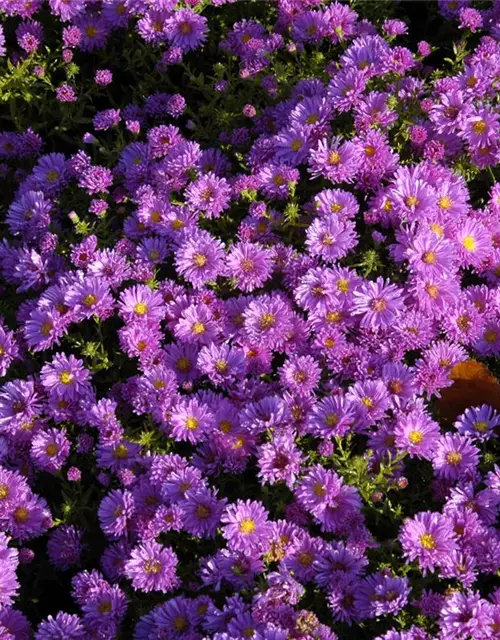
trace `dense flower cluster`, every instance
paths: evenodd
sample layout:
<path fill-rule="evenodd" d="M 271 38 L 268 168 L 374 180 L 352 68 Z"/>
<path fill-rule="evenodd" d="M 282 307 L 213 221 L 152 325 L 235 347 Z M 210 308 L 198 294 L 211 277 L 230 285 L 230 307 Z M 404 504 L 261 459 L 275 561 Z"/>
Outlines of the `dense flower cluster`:
<path fill-rule="evenodd" d="M 154 0 L 0 0 L 0 91 L 11 104 L 9 129 L 0 133 L 0 176 L 5 186 L 0 255 L 0 639 L 137 640 L 334 640 L 341 637 L 386 640 L 458 640 L 500 638 L 500 531 L 499 400 L 481 396 L 455 413 L 439 404 L 463 368 L 478 366 L 497 373 L 500 350 L 500 105 L 500 5 L 440 0 L 426 5 L 455 47 L 446 60 L 438 42 L 412 41 L 412 22 L 400 20 L 405 3 L 361 4 L 299 0 L 252 2 Z M 55 583 L 63 585 L 50 600 L 42 592 Z M 136 88 L 131 100 L 124 85 L 131 74 Z M 44 123 L 31 119 L 30 108 L 47 114 Z"/>

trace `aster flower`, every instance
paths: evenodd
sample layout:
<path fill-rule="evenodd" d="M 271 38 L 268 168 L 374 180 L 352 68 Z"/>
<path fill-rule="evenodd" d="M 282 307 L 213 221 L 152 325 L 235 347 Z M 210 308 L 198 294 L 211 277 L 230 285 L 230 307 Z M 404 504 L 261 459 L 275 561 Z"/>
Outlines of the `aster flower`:
<path fill-rule="evenodd" d="M 84 531 L 77 527 L 69 525 L 65 525 L 56 528 L 50 533 L 47 545 L 47 551 L 49 560 L 53 566 L 60 570 L 64 571 L 79 564 L 83 548 L 82 539 Z"/>
<path fill-rule="evenodd" d="M 231 189 L 226 179 L 216 176 L 212 171 L 201 176 L 187 187 L 185 192 L 186 202 L 190 208 L 197 212 L 202 212 L 208 219 L 220 217 L 223 211 L 227 209 L 229 205 L 231 197 Z"/>
<path fill-rule="evenodd" d="M 189 235 L 176 252 L 175 261 L 178 272 L 195 287 L 200 288 L 210 281 L 216 279 L 218 275 L 222 273 L 223 269 L 223 263 L 225 255 L 223 242 L 212 238 L 207 232 L 194 234 L 190 239 Z"/>
<path fill-rule="evenodd" d="M 220 499 L 217 498 L 217 492 L 205 487 L 201 486 L 197 488 L 188 490 L 182 503 L 182 509 L 184 518 L 183 525 L 186 531 L 192 535 L 199 537 L 204 537 L 213 538 L 219 525 L 226 502 L 226 498 Z"/>
<path fill-rule="evenodd" d="M 440 434 L 440 429 L 438 423 L 433 420 L 425 412 L 418 410 L 414 410 L 409 413 L 398 416 L 394 431 L 395 443 L 398 448 L 407 451 L 410 457 L 424 458 L 429 460 L 433 457 Z"/>
<path fill-rule="evenodd" d="M 257 243 L 241 242 L 234 245 L 231 249 L 226 261 L 226 273 L 228 277 L 235 278 L 237 287 L 243 291 L 250 292 L 257 288 L 262 286 L 269 278 L 273 270 L 273 266 L 269 250 L 265 249 Z"/>
<path fill-rule="evenodd" d="M 479 267 L 483 261 L 487 258 L 491 251 L 491 237 L 483 225 L 478 221 L 468 219 L 461 224 L 457 232 L 456 240 L 458 253 L 464 265 Z"/>
<path fill-rule="evenodd" d="M 386 282 L 383 278 L 379 277 L 375 282 L 364 282 L 354 293 L 354 300 L 353 313 L 357 315 L 362 315 L 361 322 L 361 326 L 374 329 L 391 325 L 404 308 L 401 292 L 396 285 Z"/>
<path fill-rule="evenodd" d="M 168 38 L 172 45 L 179 48 L 183 51 L 187 51 L 198 48 L 207 38 L 207 19 L 189 9 L 181 9 L 172 13 L 174 14 L 165 22 L 165 31 Z"/>
<path fill-rule="evenodd" d="M 468 437 L 457 434 L 452 434 L 448 433 L 440 437 L 437 443 L 432 460 L 433 467 L 437 477 L 452 481 L 469 477 L 475 472 L 479 459 L 479 449 L 473 445 Z"/>
<path fill-rule="evenodd" d="M 68 358 L 65 354 L 57 353 L 50 363 L 43 366 L 40 375 L 42 385 L 49 393 L 61 400 L 73 401 L 89 393 L 91 387 L 88 381 L 90 375 L 83 365 L 83 361 L 76 358 L 71 354 Z"/>
<path fill-rule="evenodd" d="M 35 640 L 55 640 L 58 638 L 64 637 L 70 640 L 79 640 L 84 638 L 85 632 L 78 616 L 60 612 L 54 617 L 50 616 L 45 620 L 41 622 L 35 635 Z"/>
<path fill-rule="evenodd" d="M 321 176 L 326 179 L 334 183 L 353 182 L 356 177 L 362 161 L 362 155 L 359 147 L 349 141 L 343 141 L 340 137 L 335 137 L 329 142 L 324 139 L 320 140 L 314 148 L 309 153 L 309 171 L 314 178 Z"/>
<path fill-rule="evenodd" d="M 444 601 L 439 620 L 442 635 L 444 640 L 464 640 L 469 637 L 487 637 L 488 633 L 488 620 L 486 605 L 486 601 L 482 600 L 480 596 L 477 592 L 469 592 L 463 593 L 457 592 L 449 595 Z"/>
<path fill-rule="evenodd" d="M 394 614 L 401 610 L 407 603 L 409 594 L 411 590 L 408 583 L 408 579 L 384 574 L 382 572 L 368 576 L 361 582 L 355 595 L 355 605 L 357 609 L 363 616 L 368 618 L 375 617 L 386 614 Z"/>
<path fill-rule="evenodd" d="M 212 343 L 210 345 L 202 347 L 198 355 L 197 364 L 199 371 L 208 376 L 211 381 L 217 386 L 223 386 L 230 385 L 245 376 L 247 368 L 246 358 L 244 352 L 239 349 L 225 345 L 218 346 Z"/>
<path fill-rule="evenodd" d="M 125 576 L 131 580 L 134 588 L 147 593 L 154 591 L 158 591 L 167 593 L 177 587 L 179 580 L 176 575 L 176 569 L 178 561 L 176 555 L 169 547 L 165 547 L 154 541 L 148 541 L 133 548 L 129 558 L 126 563 L 124 569 Z"/>
<path fill-rule="evenodd" d="M 446 556 L 455 549 L 455 538 L 451 523 L 446 517 L 434 512 L 420 512 L 412 519 L 407 519 L 403 525 L 399 535 L 399 539 L 401 543 L 405 557 L 411 561 L 416 559 L 424 575 L 429 570 L 433 571 L 437 565 L 441 564 Z"/>
<path fill-rule="evenodd" d="M 243 313 L 244 323 L 244 328 L 250 341 L 272 348 L 276 348 L 283 345 L 287 335 L 292 329 L 290 308 L 286 302 L 279 296 L 274 295 L 272 296 L 263 296 L 250 302 Z"/>
<path fill-rule="evenodd" d="M 174 438 L 179 441 L 185 440 L 193 444 L 199 442 L 205 438 L 213 426 L 214 421 L 214 417 L 207 405 L 201 403 L 194 398 L 187 401 L 182 401 L 178 403 L 172 408 L 170 421 L 172 425 L 171 433 Z"/>
<path fill-rule="evenodd" d="M 467 436 L 474 440 L 485 441 L 494 435 L 496 429 L 500 424 L 500 417 L 497 412 L 488 405 L 484 404 L 478 407 L 473 407 L 466 410 L 457 420 L 454 425 L 460 434 Z"/>
<path fill-rule="evenodd" d="M 33 380 L 13 380 L 3 385 L 0 389 L 0 427 L 3 431 L 12 432 L 31 422 L 39 413 L 41 399 L 39 393 L 35 390 L 35 386 Z"/>
<path fill-rule="evenodd" d="M 218 337 L 219 329 L 214 319 L 211 309 L 206 304 L 192 304 L 183 310 L 179 319 L 174 328 L 174 334 L 182 342 L 200 345 L 204 345 L 214 341 Z"/>
<path fill-rule="evenodd" d="M 312 394 L 321 376 L 321 369 L 312 356 L 291 356 L 282 368 L 280 374 L 282 385 L 300 396 L 308 396 Z"/>
<path fill-rule="evenodd" d="M 60 430 L 56 429 L 40 430 L 34 435 L 31 444 L 31 457 L 36 467 L 44 471 L 54 473 L 60 470 L 64 464 L 70 452 L 71 444 L 64 429 Z"/>
<path fill-rule="evenodd" d="M 274 484 L 278 482 L 284 482 L 291 489 L 292 489 L 300 470 L 303 457 L 300 451 L 294 443 L 293 437 L 287 435 L 274 437 L 272 442 L 264 444 L 260 447 L 257 455 L 259 470 L 258 476 L 262 483 Z"/>
<path fill-rule="evenodd" d="M 125 290 L 120 294 L 119 309 L 119 315 L 126 321 L 146 321 L 156 323 L 162 320 L 164 316 L 164 305 L 163 300 L 160 294 L 151 290 L 147 285 L 136 285 Z"/>
<path fill-rule="evenodd" d="M 334 263 L 339 259 L 345 256 L 357 243 L 357 239 L 354 228 L 354 224 L 349 220 L 341 221 L 334 215 L 329 215 L 313 221 L 308 228 L 306 234 L 306 246 L 310 254 L 314 256 L 319 256 L 329 263 Z"/>
<path fill-rule="evenodd" d="M 42 192 L 50 196 L 59 192 L 66 184 L 68 177 L 68 172 L 65 155 L 58 153 L 52 153 L 42 156 L 39 160 L 33 171 L 33 178 L 36 183 Z"/>
<path fill-rule="evenodd" d="M 314 435 L 326 438 L 334 436 L 342 437 L 351 430 L 352 426 L 356 422 L 355 409 L 352 403 L 343 396 L 334 395 L 321 399 L 312 409 L 307 418 L 307 429 Z"/>
<path fill-rule="evenodd" d="M 0 533 L 0 563 L 2 568 L 2 572 L 0 578 L 0 605 L 3 607 L 8 607 L 13 604 L 14 599 L 17 595 L 19 587 L 19 583 L 16 574 L 16 570 L 19 563 L 17 550 L 8 546 L 10 539 L 4 533 Z"/>
<path fill-rule="evenodd" d="M 235 503 L 227 506 L 222 516 L 221 521 L 223 525 L 222 532 L 230 550 L 240 551 L 246 554 L 250 554 L 262 552 L 267 544 L 269 539 L 270 531 L 267 512 L 260 502 L 239 500 Z"/>
<path fill-rule="evenodd" d="M 128 490 L 116 490 L 110 492 L 102 501 L 98 510 L 98 515 L 101 526 L 105 534 L 113 538 L 117 538 L 125 535 L 135 509 L 135 503 L 133 495 Z"/>
<path fill-rule="evenodd" d="M 114 301 L 110 294 L 108 285 L 97 278 L 93 277 L 88 277 L 83 280 L 70 286 L 65 296 L 65 304 L 73 310 L 74 320 L 79 321 L 85 318 L 89 318 L 95 315 L 100 318 L 104 319 L 113 313 Z"/>

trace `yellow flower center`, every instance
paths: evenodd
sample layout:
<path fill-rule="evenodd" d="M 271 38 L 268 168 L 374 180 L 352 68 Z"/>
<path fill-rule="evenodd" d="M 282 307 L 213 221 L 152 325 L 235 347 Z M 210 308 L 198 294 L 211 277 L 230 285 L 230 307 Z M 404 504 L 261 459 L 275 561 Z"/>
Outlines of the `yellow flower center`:
<path fill-rule="evenodd" d="M 439 207 L 442 209 L 447 210 L 451 208 L 452 204 L 452 202 L 449 196 L 442 196 L 439 200 Z"/>
<path fill-rule="evenodd" d="M 409 442 L 412 444 L 416 445 L 420 444 L 423 440 L 423 435 L 420 431 L 414 430 L 412 431 L 411 431 L 408 437 Z"/>
<path fill-rule="evenodd" d="M 219 430 L 224 433 L 230 433 L 232 429 L 232 426 L 230 422 L 226 420 L 222 420 L 219 424 Z"/>
<path fill-rule="evenodd" d="M 371 306 L 372 310 L 376 312 L 376 313 L 380 313 L 386 310 L 387 306 L 387 301 L 383 299 L 379 298 L 372 301 Z"/>
<path fill-rule="evenodd" d="M 114 448 L 114 457 L 118 459 L 123 459 L 127 458 L 128 454 L 128 448 L 123 444 L 121 444 Z"/>
<path fill-rule="evenodd" d="M 436 253 L 431 251 L 426 251 L 422 256 L 422 261 L 427 264 L 435 264 L 437 259 Z"/>
<path fill-rule="evenodd" d="M 73 374 L 69 371 L 64 371 L 59 374 L 59 379 L 62 384 L 67 385 L 72 384 L 74 380 L 74 378 Z"/>
<path fill-rule="evenodd" d="M 57 181 L 59 177 L 59 173 L 55 170 L 52 170 L 48 172 L 46 177 L 47 177 L 48 182 L 52 184 L 56 182 Z"/>
<path fill-rule="evenodd" d="M 443 228 L 440 224 L 436 223 L 431 223 L 430 226 L 431 231 L 439 238 L 443 237 L 444 233 L 444 229 Z"/>
<path fill-rule="evenodd" d="M 322 483 L 318 482 L 316 482 L 313 487 L 313 494 L 319 497 L 322 497 L 326 495 L 326 491 Z"/>
<path fill-rule="evenodd" d="M 373 408 L 374 404 L 374 403 L 371 397 L 366 396 L 364 397 L 363 397 L 361 401 L 363 405 L 369 409 Z"/>
<path fill-rule="evenodd" d="M 196 430 L 199 426 L 199 420 L 194 417 L 188 417 L 186 420 L 186 428 L 189 430 Z"/>
<path fill-rule="evenodd" d="M 418 205 L 419 201 L 417 197 L 415 196 L 409 196 L 406 198 L 406 202 L 407 206 L 414 206 Z"/>
<path fill-rule="evenodd" d="M 337 414 L 333 413 L 330 413 L 326 415 L 325 421 L 328 426 L 334 426 L 338 424 L 339 420 L 339 418 Z"/>
<path fill-rule="evenodd" d="M 483 337 L 486 342 L 491 344 L 497 342 L 498 338 L 498 334 L 495 330 L 490 329 L 485 332 Z"/>
<path fill-rule="evenodd" d="M 148 309 L 148 305 L 147 304 L 143 302 L 139 302 L 134 306 L 134 310 L 136 314 L 140 316 L 143 316 L 147 313 Z"/>
<path fill-rule="evenodd" d="M 325 317 L 326 321 L 330 323 L 339 323 L 342 319 L 342 313 L 338 311 L 334 311 L 336 312 L 328 312 Z"/>
<path fill-rule="evenodd" d="M 471 236 L 467 236 L 462 240 L 462 244 L 465 249 L 470 252 L 474 252 L 474 251 L 476 247 L 476 240 Z"/>
<path fill-rule="evenodd" d="M 439 288 L 437 285 L 431 284 L 427 284 L 429 285 L 426 285 L 425 289 L 428 294 L 432 299 L 436 299 L 438 297 L 439 293 Z"/>
<path fill-rule="evenodd" d="M 112 605 L 111 601 L 107 600 L 101 603 L 98 607 L 99 612 L 102 614 L 106 613 L 110 613 L 112 610 Z"/>
<path fill-rule="evenodd" d="M 189 359 L 185 357 L 182 357 L 178 359 L 176 363 L 176 367 L 179 371 L 184 372 L 185 372 L 189 371 L 191 367 Z"/>
<path fill-rule="evenodd" d="M 254 262 L 250 259 L 247 258 L 242 260 L 240 264 L 241 268 L 244 273 L 249 273 L 254 270 Z"/>
<path fill-rule="evenodd" d="M 41 326 L 40 333 L 45 337 L 49 335 L 54 326 L 52 322 L 48 321 Z"/>
<path fill-rule="evenodd" d="M 302 145 L 302 141 L 298 139 L 297 139 L 293 141 L 292 142 L 290 146 L 293 152 L 294 151 L 295 152 L 301 149 Z"/>
<path fill-rule="evenodd" d="M 29 517 L 29 513 L 27 509 L 23 507 L 17 507 L 14 512 L 14 518 L 16 522 L 20 523 L 24 523 L 27 521 Z"/>
<path fill-rule="evenodd" d="M 248 535 L 254 533 L 256 529 L 256 525 L 254 520 L 250 518 L 245 518 L 240 522 L 239 526 L 239 530 L 241 534 Z"/>
<path fill-rule="evenodd" d="M 6 499 L 9 495 L 10 491 L 9 492 L 9 487 L 4 483 L 0 483 L 0 500 L 2 500 Z"/>
<path fill-rule="evenodd" d="M 305 566 L 311 566 L 313 561 L 313 555 L 309 552 L 303 552 L 299 554 L 298 558 L 297 558 L 300 565 Z"/>
<path fill-rule="evenodd" d="M 144 563 L 143 568 L 144 566 L 144 571 L 148 574 L 156 574 L 160 572 L 162 567 L 161 562 L 158 560 L 148 560 Z"/>
<path fill-rule="evenodd" d="M 340 155 L 337 151 L 333 151 L 329 154 L 328 161 L 329 165 L 334 165 L 334 166 L 339 164 L 341 159 Z"/>
<path fill-rule="evenodd" d="M 200 322 L 195 322 L 192 326 L 192 331 L 194 335 L 201 335 L 205 333 L 206 329 L 204 324 Z"/>
<path fill-rule="evenodd" d="M 265 313 L 260 317 L 259 322 L 259 327 L 262 329 L 268 329 L 274 327 L 276 322 L 276 317 L 274 314 L 270 313 Z"/>
<path fill-rule="evenodd" d="M 183 35 L 190 35 L 192 32 L 192 26 L 189 22 L 185 21 L 185 22 L 180 23 L 179 28 L 180 33 Z"/>
<path fill-rule="evenodd" d="M 196 516 L 201 519 L 205 519 L 208 518 L 211 512 L 209 508 L 205 505 L 199 504 L 201 505 L 197 505 L 195 512 L 196 512 Z"/>
<path fill-rule="evenodd" d="M 205 266 L 207 264 L 208 260 L 207 256 L 203 254 L 199 253 L 198 253 L 193 256 L 193 263 L 196 267 L 201 268 Z"/>
<path fill-rule="evenodd" d="M 429 550 L 435 549 L 436 545 L 435 537 L 428 533 L 424 533 L 420 538 L 420 543 L 423 548 Z"/>
<path fill-rule="evenodd" d="M 375 155 L 376 151 L 375 147 L 371 146 L 373 145 L 369 145 L 364 148 L 365 153 L 368 157 L 372 157 Z"/>
<path fill-rule="evenodd" d="M 483 134 L 487 129 L 487 125 L 485 121 L 481 119 L 474 123 L 472 127 L 474 134 L 479 135 Z"/>
<path fill-rule="evenodd" d="M 462 458 L 462 454 L 459 454 L 461 453 L 454 451 L 452 451 L 447 453 L 445 458 L 448 465 L 454 466 L 458 465 L 461 462 Z"/>
<path fill-rule="evenodd" d="M 57 454 L 59 450 L 59 446 L 55 443 L 51 443 L 45 448 L 46 453 L 49 457 L 53 457 Z"/>
<path fill-rule="evenodd" d="M 488 422 L 484 421 L 479 421 L 474 424 L 474 430 L 480 433 L 483 433 L 487 431 L 488 427 Z"/>
<path fill-rule="evenodd" d="M 174 629 L 178 632 L 181 632 L 187 629 L 189 625 L 188 619 L 184 616 L 179 616 L 174 620 L 173 625 Z"/>
<path fill-rule="evenodd" d="M 98 298 L 95 294 L 87 294 L 83 299 L 83 301 L 84 305 L 89 307 L 94 305 L 97 302 Z"/>

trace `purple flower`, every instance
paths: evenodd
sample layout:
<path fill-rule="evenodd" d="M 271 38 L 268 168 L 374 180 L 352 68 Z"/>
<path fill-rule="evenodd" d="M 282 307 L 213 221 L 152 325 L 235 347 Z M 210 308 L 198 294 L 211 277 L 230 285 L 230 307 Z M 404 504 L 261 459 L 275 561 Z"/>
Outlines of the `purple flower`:
<path fill-rule="evenodd" d="M 206 232 L 197 232 L 191 237 L 187 237 L 185 242 L 181 245 L 176 253 L 175 262 L 177 270 L 183 277 L 197 288 L 201 288 L 208 282 L 212 280 L 216 280 L 217 276 L 223 272 L 223 261 L 225 256 L 223 243 L 216 239 Z"/>
<path fill-rule="evenodd" d="M 188 9 L 181 9 L 174 12 L 170 18 L 166 20 L 165 29 L 168 38 L 172 45 L 179 48 L 184 52 L 197 48 L 206 40 L 207 34 L 207 19 L 203 16 L 199 15 Z"/>
<path fill-rule="evenodd" d="M 84 368 L 83 361 L 76 358 L 71 354 L 68 358 L 65 354 L 59 353 L 54 356 L 51 363 L 43 366 L 40 373 L 41 382 L 46 391 L 61 400 L 73 401 L 82 396 L 88 395 L 91 388 L 88 380 L 90 376 L 89 371 Z"/>
<path fill-rule="evenodd" d="M 81 555 L 83 548 L 82 542 L 83 532 L 80 528 L 68 525 L 64 525 L 56 528 L 50 533 L 47 548 L 48 556 L 51 564 L 60 570 L 67 570 L 72 567 L 76 566 L 80 563 Z"/>
<path fill-rule="evenodd" d="M 269 541 L 270 531 L 267 512 L 260 502 L 248 500 L 239 500 L 235 503 L 227 506 L 222 516 L 221 521 L 223 525 L 222 532 L 230 550 L 239 551 L 247 555 L 262 552 Z"/>
<path fill-rule="evenodd" d="M 64 429 L 60 430 L 53 428 L 39 431 L 34 435 L 31 444 L 31 457 L 36 467 L 44 471 L 55 473 L 61 469 L 70 453 L 71 444 Z"/>
<path fill-rule="evenodd" d="M 443 562 L 445 557 L 455 549 L 455 535 L 450 521 L 439 513 L 429 512 L 420 512 L 412 519 L 406 520 L 401 529 L 399 537 L 405 557 L 410 560 L 417 560 L 420 568 L 425 575 L 428 570 L 434 571 L 435 566 Z"/>
<path fill-rule="evenodd" d="M 13 548 L 8 548 L 9 539 L 4 533 L 0 533 L 0 565 L 2 569 L 0 576 L 0 606 L 4 607 L 8 607 L 13 604 L 14 598 L 18 595 L 19 583 L 16 574 L 16 570 L 19 563 L 17 550 Z"/>
<path fill-rule="evenodd" d="M 160 591 L 167 594 L 178 586 L 179 580 L 176 575 L 176 569 L 178 560 L 176 555 L 169 547 L 165 547 L 154 541 L 149 541 L 134 547 L 125 565 L 124 572 L 126 577 L 131 580 L 134 588 L 147 593 L 153 591 Z"/>
<path fill-rule="evenodd" d="M 50 616 L 39 624 L 37 632 L 35 634 L 35 640 L 59 640 L 62 638 L 69 640 L 82 640 L 86 634 L 78 616 L 59 612 L 56 617 Z"/>
<path fill-rule="evenodd" d="M 185 192 L 186 202 L 190 208 L 197 212 L 203 212 L 206 218 L 218 218 L 229 206 L 232 191 L 226 179 L 216 176 L 212 171 L 201 176 L 187 187 Z"/>
<path fill-rule="evenodd" d="M 128 526 L 130 525 L 131 519 L 135 509 L 135 503 L 133 495 L 129 491 L 115 490 L 109 493 L 102 501 L 98 510 L 98 515 L 101 526 L 105 534 L 113 538 L 117 538 L 126 535 Z"/>
<path fill-rule="evenodd" d="M 469 436 L 472 440 L 486 441 L 494 435 L 496 427 L 500 426 L 500 417 L 497 412 L 488 405 L 484 404 L 479 407 L 473 407 L 468 409 L 460 416 L 454 424 L 459 433 L 465 436 Z"/>
<path fill-rule="evenodd" d="M 433 467 L 437 476 L 446 480 L 454 481 L 472 476 L 475 471 L 479 461 L 479 449 L 472 444 L 469 438 L 458 434 L 445 433 L 437 442 L 432 460 Z"/>
<path fill-rule="evenodd" d="M 374 282 L 368 281 L 362 284 L 354 293 L 354 302 L 353 313 L 357 315 L 362 315 L 361 322 L 361 326 L 373 329 L 390 326 L 402 311 L 404 306 L 400 289 L 396 285 L 389 283 L 380 277 Z"/>
<path fill-rule="evenodd" d="M 160 294 L 151 290 L 148 286 L 142 285 L 136 285 L 125 290 L 120 294 L 119 311 L 120 316 L 127 322 L 133 321 L 146 322 L 155 324 L 162 320 L 164 316 L 164 305 L 163 300 Z"/>
<path fill-rule="evenodd" d="M 353 224 L 350 220 L 340 221 L 337 216 L 332 215 L 328 215 L 318 219 L 314 220 L 307 230 L 306 247 L 311 255 L 321 257 L 328 263 L 336 263 L 336 261 L 345 256 L 357 243 L 357 239 Z"/>
<path fill-rule="evenodd" d="M 226 260 L 226 275 L 231 278 L 235 278 L 237 287 L 243 291 L 250 292 L 257 288 L 261 287 L 270 277 L 273 270 L 273 266 L 270 251 L 256 243 L 244 242 L 239 242 L 233 246 Z"/>
<path fill-rule="evenodd" d="M 173 407 L 170 420 L 172 425 L 171 433 L 174 438 L 179 441 L 187 441 L 194 444 L 204 439 L 213 426 L 214 417 L 207 405 L 201 403 L 195 399 L 183 400 Z"/>
<path fill-rule="evenodd" d="M 280 374 L 282 385 L 294 393 L 300 396 L 308 396 L 312 394 L 317 385 L 321 375 L 321 368 L 312 356 L 291 356 L 282 368 Z"/>

